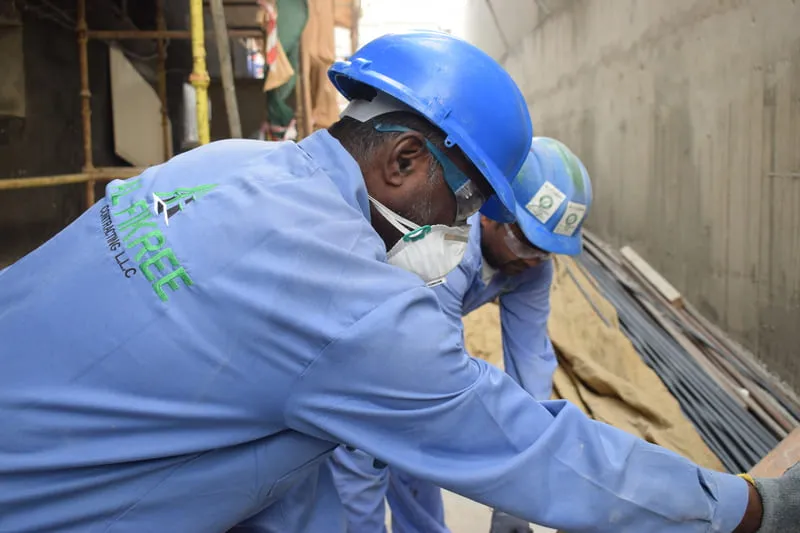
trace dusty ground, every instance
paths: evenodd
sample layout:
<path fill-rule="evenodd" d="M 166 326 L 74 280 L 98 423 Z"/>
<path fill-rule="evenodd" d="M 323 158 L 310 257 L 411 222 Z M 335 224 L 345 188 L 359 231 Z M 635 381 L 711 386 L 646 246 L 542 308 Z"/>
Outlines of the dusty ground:
<path fill-rule="evenodd" d="M 475 357 L 483 359 L 502 368 L 502 345 L 499 309 L 495 304 L 486 304 L 463 318 L 463 322 L 465 330 L 465 340 L 468 353 Z"/>

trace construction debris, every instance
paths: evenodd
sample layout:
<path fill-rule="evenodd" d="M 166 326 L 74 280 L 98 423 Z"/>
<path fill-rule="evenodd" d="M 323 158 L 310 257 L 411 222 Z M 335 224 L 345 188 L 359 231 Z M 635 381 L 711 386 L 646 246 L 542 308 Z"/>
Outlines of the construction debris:
<path fill-rule="evenodd" d="M 629 247 L 625 254 L 619 253 L 585 230 L 585 252 L 578 263 L 595 281 L 598 288 L 617 310 L 621 328 L 630 339 L 640 356 L 660 377 L 707 444 L 730 472 L 747 472 L 800 425 L 800 403 L 793 393 L 760 365 L 754 356 L 703 317 L 665 280 Z"/>
<path fill-rule="evenodd" d="M 548 332 L 558 358 L 558 367 L 553 377 L 554 396 L 571 402 L 593 419 L 610 425 L 673 451 L 704 467 L 725 472 L 724 466 L 694 428 L 693 424 L 683 413 L 680 405 L 655 372 L 645 363 L 621 328 L 615 308 L 598 290 L 595 283 L 572 258 L 559 256 L 554 261 L 554 274 L 550 297 L 550 317 L 548 321 Z"/>
<path fill-rule="evenodd" d="M 613 426 L 652 443 L 662 446 L 704 467 L 718 471 L 725 471 L 724 466 L 694 428 L 693 424 L 683 413 L 679 404 L 654 371 L 646 365 L 620 327 L 615 309 L 598 290 L 595 284 L 571 257 L 557 256 L 554 260 L 554 274 L 550 297 L 550 316 L 548 322 L 548 332 L 558 358 L 558 366 L 553 377 L 553 398 L 567 400 L 593 419 Z M 468 353 L 503 368 L 502 332 L 498 306 L 486 304 L 464 317 L 465 342 Z"/>

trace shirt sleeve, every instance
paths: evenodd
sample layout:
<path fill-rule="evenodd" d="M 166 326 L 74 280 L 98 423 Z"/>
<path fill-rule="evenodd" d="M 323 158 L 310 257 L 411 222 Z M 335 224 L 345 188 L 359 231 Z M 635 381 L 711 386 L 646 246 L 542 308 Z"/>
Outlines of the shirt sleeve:
<path fill-rule="evenodd" d="M 385 300 L 329 343 L 295 383 L 284 414 L 289 428 L 335 442 L 347 443 L 409 473 L 477 501 L 539 524 L 579 533 L 670 533 L 731 532 L 742 518 L 749 494 L 745 481 L 733 476 L 706 470 L 665 449 L 652 445 L 610 426 L 586 418 L 577 408 L 563 401 L 537 402 L 503 372 L 462 352 L 458 330 L 445 320 L 431 291 L 420 286 Z"/>
<path fill-rule="evenodd" d="M 552 262 L 547 262 L 528 271 L 531 275 L 512 291 L 500 296 L 500 310 L 505 370 L 521 387 L 538 400 L 548 400 L 552 392 L 552 377 L 557 365 L 555 353 L 547 331 L 547 323 L 550 311 L 550 291 L 553 275 Z"/>
<path fill-rule="evenodd" d="M 344 446 L 339 446 L 330 457 L 328 464 L 333 475 L 334 482 L 347 516 L 347 531 L 360 532 L 368 531 L 385 533 L 385 507 L 384 500 L 388 487 L 388 468 L 384 465 L 377 464 L 373 457 L 359 450 L 348 449 Z"/>

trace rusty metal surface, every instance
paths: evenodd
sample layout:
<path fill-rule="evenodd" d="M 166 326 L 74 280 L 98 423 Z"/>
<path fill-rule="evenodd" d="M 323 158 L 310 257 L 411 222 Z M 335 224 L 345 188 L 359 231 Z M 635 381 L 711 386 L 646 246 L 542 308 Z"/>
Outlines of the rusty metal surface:
<path fill-rule="evenodd" d="M 191 32 L 188 30 L 88 30 L 88 38 L 104 40 L 133 39 L 149 40 L 156 39 L 191 39 Z M 230 38 L 244 38 L 248 37 L 263 38 L 263 31 L 259 29 L 231 29 L 227 32 Z M 205 32 L 209 38 L 213 38 L 213 32 Z"/>
<path fill-rule="evenodd" d="M 123 179 L 135 176 L 141 173 L 145 169 L 132 167 L 103 167 L 95 168 L 90 172 L 88 172 L 60 175 L 27 177 L 21 178 L 0 178 L 0 190 L 12 190 L 47 187 L 58 186 L 79 183 L 92 183 L 96 181 L 106 181 L 116 179 Z"/>
<path fill-rule="evenodd" d="M 172 154 L 172 142 L 170 129 L 168 104 L 167 103 L 167 85 L 166 62 L 166 41 L 163 39 L 159 39 L 157 45 L 158 64 L 157 62 L 158 93 L 161 104 L 161 118 L 162 134 L 163 152 L 165 160 L 170 158 Z M 157 9 L 156 20 L 158 31 L 166 31 L 166 21 L 164 11 L 164 4 L 165 0 L 157 0 L 156 9 Z"/>
<path fill-rule="evenodd" d="M 84 163 L 83 168 L 84 172 L 91 172 L 94 168 L 92 152 L 91 121 L 91 93 L 89 87 L 88 44 L 86 17 L 86 0 L 78 0 L 77 17 L 77 36 L 79 51 L 79 62 L 81 87 L 80 91 L 81 99 L 81 110 L 84 153 Z M 85 206 L 93 206 L 95 199 L 95 181 L 91 179 L 86 182 L 85 191 Z"/>

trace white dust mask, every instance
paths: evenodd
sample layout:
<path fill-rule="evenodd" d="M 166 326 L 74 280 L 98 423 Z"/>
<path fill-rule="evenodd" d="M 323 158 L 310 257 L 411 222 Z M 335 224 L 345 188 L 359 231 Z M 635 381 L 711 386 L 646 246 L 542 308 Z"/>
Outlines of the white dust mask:
<path fill-rule="evenodd" d="M 370 196 L 370 201 L 383 217 L 404 235 L 387 253 L 388 263 L 420 276 L 429 287 L 444 283 L 446 275 L 457 267 L 466 252 L 470 229 L 470 225 L 451 226 L 441 225 L 432 225 L 420 226 L 395 213 Z"/>

